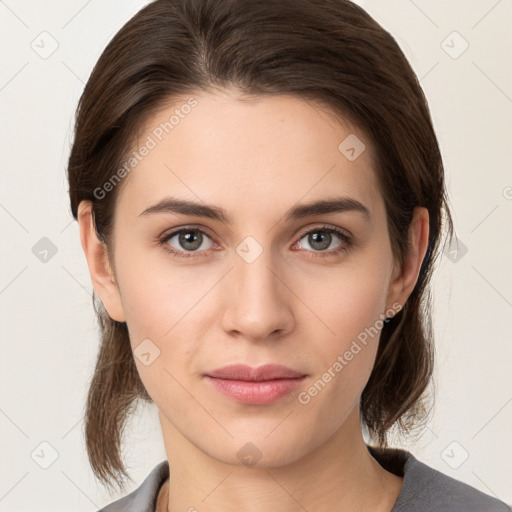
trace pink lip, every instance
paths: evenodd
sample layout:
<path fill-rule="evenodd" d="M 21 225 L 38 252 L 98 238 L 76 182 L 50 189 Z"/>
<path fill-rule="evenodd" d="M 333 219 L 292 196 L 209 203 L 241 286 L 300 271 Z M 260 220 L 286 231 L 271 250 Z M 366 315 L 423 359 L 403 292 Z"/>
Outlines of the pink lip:
<path fill-rule="evenodd" d="M 241 403 L 253 405 L 260 405 L 269 404 L 276 401 L 290 393 L 300 385 L 307 375 L 280 365 L 269 364 L 254 368 L 244 365 L 231 365 L 209 372 L 205 376 L 208 382 L 220 392 Z"/>

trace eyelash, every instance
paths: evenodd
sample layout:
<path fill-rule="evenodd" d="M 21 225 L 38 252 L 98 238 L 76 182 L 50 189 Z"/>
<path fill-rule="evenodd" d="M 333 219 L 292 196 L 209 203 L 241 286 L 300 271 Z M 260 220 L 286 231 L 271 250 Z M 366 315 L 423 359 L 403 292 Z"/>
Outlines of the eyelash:
<path fill-rule="evenodd" d="M 308 253 L 312 253 L 311 257 L 316 258 L 318 257 L 323 258 L 340 254 L 348 251 L 353 244 L 352 238 L 340 229 L 329 225 L 322 225 L 306 231 L 299 236 L 298 240 L 309 234 L 320 232 L 331 233 L 338 235 L 342 242 L 339 247 L 326 251 L 315 251 L 307 250 Z M 193 251 L 188 253 L 184 251 L 178 251 L 167 243 L 171 238 L 180 233 L 190 231 L 195 232 L 199 232 L 211 238 L 206 232 L 201 229 L 194 227 L 184 227 L 166 234 L 158 239 L 158 244 L 167 252 L 177 259 L 185 259 L 198 256 L 202 251 Z"/>

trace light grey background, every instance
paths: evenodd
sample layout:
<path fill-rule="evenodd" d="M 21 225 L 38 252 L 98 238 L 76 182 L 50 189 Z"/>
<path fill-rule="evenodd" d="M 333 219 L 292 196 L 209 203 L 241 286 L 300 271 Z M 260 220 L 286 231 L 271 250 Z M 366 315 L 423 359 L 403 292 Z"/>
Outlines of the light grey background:
<path fill-rule="evenodd" d="M 86 389 L 93 370 L 98 346 L 98 335 L 91 303 L 92 286 L 79 241 L 78 228 L 69 211 L 65 170 L 76 103 L 97 58 L 113 34 L 146 2 L 138 0 L 52 0 L 0 0 L 0 177 L 0 308 L 2 335 L 0 371 L 0 511 L 95 511 L 119 496 L 109 496 L 93 476 L 86 457 L 82 422 Z M 418 75 L 429 101 L 445 162 L 450 197 L 460 246 L 442 259 L 435 277 L 435 322 L 437 338 L 436 403 L 432 421 L 422 434 L 407 443 L 395 440 L 428 465 L 512 504 L 512 388 L 510 375 L 512 315 L 512 153 L 511 0 L 414 0 L 359 0 L 361 5 L 395 36 Z M 143 407 L 129 424 L 124 454 L 136 487 L 165 455 L 155 408 Z"/>

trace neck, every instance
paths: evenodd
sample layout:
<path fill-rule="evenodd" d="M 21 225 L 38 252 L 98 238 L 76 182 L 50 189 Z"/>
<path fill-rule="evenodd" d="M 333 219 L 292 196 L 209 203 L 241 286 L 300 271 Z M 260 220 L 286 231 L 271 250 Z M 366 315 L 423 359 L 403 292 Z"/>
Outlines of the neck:
<path fill-rule="evenodd" d="M 399 494 L 403 479 L 383 469 L 369 452 L 362 436 L 358 410 L 349 416 L 341 429 L 322 445 L 311 451 L 304 457 L 291 463 L 277 467 L 249 467 L 226 464 L 206 454 L 193 445 L 160 415 L 171 477 L 160 491 L 158 511 L 173 512 L 179 510 L 209 512 L 265 512 L 269 510 L 279 510 L 283 512 L 302 512 L 307 509 L 322 512 L 336 510 L 357 510 L 361 512 L 390 512 Z"/>

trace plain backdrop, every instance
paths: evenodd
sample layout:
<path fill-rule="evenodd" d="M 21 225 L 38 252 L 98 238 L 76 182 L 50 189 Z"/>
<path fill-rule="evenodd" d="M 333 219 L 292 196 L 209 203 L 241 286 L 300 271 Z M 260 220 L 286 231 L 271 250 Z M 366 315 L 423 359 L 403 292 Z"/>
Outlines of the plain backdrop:
<path fill-rule="evenodd" d="M 8 0 L 0 1 L 0 259 L 0 308 L 2 335 L 0 366 L 0 506 L 1 512 L 51 511 L 93 512 L 115 499 L 94 478 L 85 453 L 82 422 L 87 385 L 92 374 L 99 343 L 91 299 L 92 288 L 75 221 L 69 210 L 65 172 L 77 101 L 94 64 L 110 38 L 146 2 L 139 0 Z M 420 79 L 428 99 L 445 162 L 449 193 L 459 245 L 446 251 L 435 274 L 436 386 L 435 408 L 429 426 L 411 442 L 395 441 L 430 466 L 512 504 L 512 383 L 510 365 L 512 358 L 512 151 L 511 0 L 362 0 L 358 2 L 396 38 Z M 141 406 L 128 425 L 124 455 L 135 488 L 165 456 L 156 409 Z"/>

